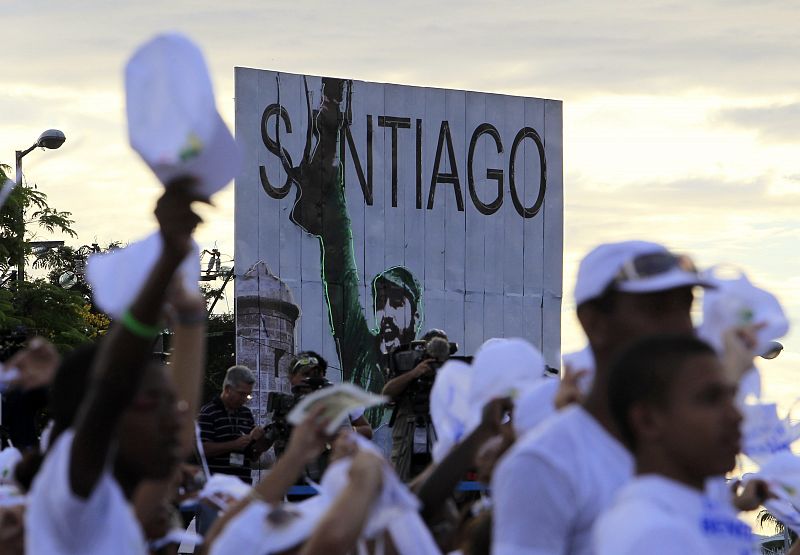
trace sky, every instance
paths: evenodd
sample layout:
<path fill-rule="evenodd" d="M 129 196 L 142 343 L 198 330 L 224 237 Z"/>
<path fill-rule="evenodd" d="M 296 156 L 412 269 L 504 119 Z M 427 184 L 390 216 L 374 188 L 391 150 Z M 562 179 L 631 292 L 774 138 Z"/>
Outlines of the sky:
<path fill-rule="evenodd" d="M 34 151 L 24 159 L 25 177 L 48 194 L 52 206 L 73 212 L 81 243 L 134 240 L 153 229 L 152 206 L 162 187 L 127 145 L 122 67 L 137 45 L 159 32 L 178 29 L 196 40 L 206 53 L 222 117 L 233 127 L 233 67 L 239 66 L 385 82 L 563 99 L 565 220 L 563 351 L 581 348 L 583 341 L 570 296 L 579 259 L 598 242 L 637 238 L 655 240 L 694 257 L 701 266 L 724 262 L 743 267 L 754 282 L 778 295 L 794 324 L 800 311 L 800 261 L 794 256 L 800 233 L 800 64 L 799 3 L 790 1 L 690 0 L 621 2 L 559 1 L 403 1 L 275 2 L 215 1 L 63 2 L 2 0 L 3 36 L 0 52 L 0 161 L 13 165 L 13 151 L 28 147 L 45 128 L 62 128 L 68 140 L 59 151 Z M 783 355 L 762 365 L 766 395 L 787 410 L 800 394 L 795 372 L 800 362 L 800 335 L 790 332 Z M 200 244 L 233 255 L 233 189 L 215 196 L 216 207 L 202 209 L 206 222 L 197 233 Z"/>

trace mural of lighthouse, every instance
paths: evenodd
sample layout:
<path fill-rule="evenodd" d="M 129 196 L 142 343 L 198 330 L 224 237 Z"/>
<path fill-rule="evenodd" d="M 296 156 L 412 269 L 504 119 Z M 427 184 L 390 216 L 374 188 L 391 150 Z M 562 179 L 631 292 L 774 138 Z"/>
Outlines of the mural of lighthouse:
<path fill-rule="evenodd" d="M 266 402 L 269 391 L 289 392 L 288 367 L 295 349 L 295 329 L 300 310 L 286 284 L 273 274 L 264 262 L 257 262 L 237 280 L 237 292 L 236 305 L 238 326 L 236 343 L 237 363 L 251 368 L 256 375 L 256 383 L 253 390 L 253 399 L 248 403 L 258 425 L 265 425 Z"/>

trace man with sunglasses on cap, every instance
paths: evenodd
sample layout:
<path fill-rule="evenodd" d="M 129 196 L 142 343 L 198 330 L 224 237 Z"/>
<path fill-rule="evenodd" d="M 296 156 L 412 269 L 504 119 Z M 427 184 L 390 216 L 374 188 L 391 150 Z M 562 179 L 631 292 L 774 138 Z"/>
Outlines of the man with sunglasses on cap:
<path fill-rule="evenodd" d="M 269 447 L 262 427 L 256 426 L 252 412 L 245 404 L 251 399 L 255 377 L 250 369 L 240 364 L 229 368 L 226 373 L 221 394 L 201 408 L 198 419 L 201 435 L 202 446 L 211 472 L 234 475 L 251 484 L 251 457 L 255 458 Z"/>
<path fill-rule="evenodd" d="M 694 286 L 707 286 L 687 257 L 675 255 L 660 245 L 639 240 L 601 245 L 589 253 L 580 263 L 575 290 L 578 318 L 587 336 L 596 363 L 596 371 L 592 387 L 582 404 L 564 409 L 519 439 L 498 465 L 493 476 L 492 491 L 495 507 L 492 552 L 497 555 L 591 554 L 591 529 L 596 518 L 610 505 L 615 494 L 633 476 L 633 458 L 622 443 L 608 404 L 608 369 L 614 357 L 640 337 L 664 333 L 693 334 L 690 312 Z"/>
<path fill-rule="evenodd" d="M 293 393 L 298 392 L 304 395 L 309 393 L 316 389 L 310 385 L 304 387 L 304 383 L 308 378 L 315 379 L 325 379 L 328 362 L 320 355 L 313 351 L 304 351 L 297 354 L 294 360 L 290 365 L 289 370 L 289 379 L 291 388 Z M 372 438 L 372 429 L 364 414 L 365 412 L 363 408 L 350 414 L 350 421 L 351 425 L 356 432 L 368 439 Z"/>

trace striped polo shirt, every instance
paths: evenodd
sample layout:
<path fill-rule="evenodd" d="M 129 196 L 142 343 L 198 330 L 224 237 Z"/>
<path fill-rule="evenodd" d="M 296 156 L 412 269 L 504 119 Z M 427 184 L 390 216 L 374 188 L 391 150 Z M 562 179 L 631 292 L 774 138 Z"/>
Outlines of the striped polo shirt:
<path fill-rule="evenodd" d="M 230 413 L 225 407 L 220 397 L 215 397 L 212 401 L 202 407 L 199 413 L 198 419 L 201 435 L 201 441 L 219 443 L 231 441 L 250 432 L 255 425 L 251 410 L 244 405 Z M 251 461 L 245 457 L 243 466 L 231 466 L 230 461 L 230 453 L 207 459 L 210 473 L 220 473 L 238 476 L 247 483 L 251 483 Z M 244 453 L 240 449 L 234 453 Z"/>

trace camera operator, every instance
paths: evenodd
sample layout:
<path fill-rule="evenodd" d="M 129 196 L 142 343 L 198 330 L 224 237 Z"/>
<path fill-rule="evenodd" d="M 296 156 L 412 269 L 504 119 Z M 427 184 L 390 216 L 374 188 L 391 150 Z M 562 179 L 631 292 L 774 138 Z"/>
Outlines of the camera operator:
<path fill-rule="evenodd" d="M 297 355 L 289 370 L 289 379 L 292 392 L 298 399 L 318 389 L 316 380 L 325 380 L 328 363 L 322 356 L 312 351 L 303 351 Z M 350 414 L 350 424 L 356 432 L 368 439 L 372 439 L 372 429 L 364 414 L 364 409 Z"/>
<path fill-rule="evenodd" d="M 268 402 L 268 409 L 271 421 L 265 428 L 265 434 L 268 444 L 273 446 L 276 457 L 280 457 L 286 448 L 291 431 L 291 426 L 287 423 L 286 418 L 293 408 L 303 397 L 320 389 L 334 385 L 326 379 L 327 361 L 320 355 L 313 351 L 303 351 L 297 354 L 289 366 L 289 380 L 291 388 L 291 394 L 271 391 Z M 361 408 L 359 412 L 350 414 L 350 424 L 356 432 L 369 439 L 372 437 L 372 430 Z M 327 453 L 323 453 L 321 460 L 309 465 L 307 475 L 316 481 L 321 477 L 321 472 L 327 464 L 326 459 Z"/>
<path fill-rule="evenodd" d="M 391 422 L 392 428 L 392 462 L 400 478 L 404 481 L 410 480 L 425 468 L 431 459 L 431 450 L 435 435 L 429 413 L 429 395 L 437 370 L 454 350 L 455 346 L 449 343 L 445 331 L 433 329 L 425 334 L 418 346 L 414 344 L 399 347 L 390 354 L 390 379 L 384 387 L 382 393 L 394 401 L 395 407 Z M 411 370 L 397 359 L 402 353 L 411 353 L 414 359 L 421 358 Z"/>

